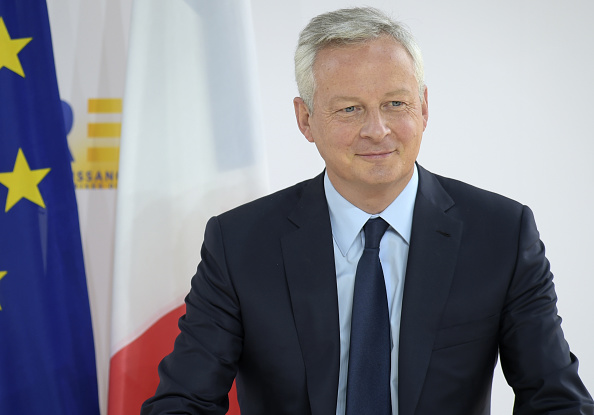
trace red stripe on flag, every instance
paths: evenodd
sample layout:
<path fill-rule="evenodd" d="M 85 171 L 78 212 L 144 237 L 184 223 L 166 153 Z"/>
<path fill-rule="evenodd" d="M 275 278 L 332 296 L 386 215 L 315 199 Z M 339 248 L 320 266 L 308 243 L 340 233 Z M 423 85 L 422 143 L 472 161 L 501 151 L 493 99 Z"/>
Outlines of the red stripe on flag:
<path fill-rule="evenodd" d="M 173 350 L 174 341 L 179 333 L 177 322 L 185 312 L 185 304 L 165 315 L 134 341 L 119 351 L 111 358 L 110 365 L 108 411 L 108 415 L 123 415 L 138 414 L 142 403 L 154 394 L 159 382 L 157 368 L 159 362 Z"/>
<path fill-rule="evenodd" d="M 148 329 L 137 339 L 116 353 L 110 360 L 108 415 L 122 415 L 139 414 L 142 403 L 154 394 L 159 382 L 157 368 L 160 361 L 173 350 L 174 341 L 179 333 L 177 322 L 185 312 L 185 305 L 182 305 L 164 316 Z M 236 396 L 235 383 L 228 396 L 230 401 L 229 415 L 240 415 Z"/>

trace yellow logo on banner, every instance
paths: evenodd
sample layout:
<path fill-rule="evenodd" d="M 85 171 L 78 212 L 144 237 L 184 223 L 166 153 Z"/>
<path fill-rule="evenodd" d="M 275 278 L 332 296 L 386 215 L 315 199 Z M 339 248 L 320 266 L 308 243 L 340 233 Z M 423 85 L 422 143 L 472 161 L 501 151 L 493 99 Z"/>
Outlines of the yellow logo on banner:
<path fill-rule="evenodd" d="M 121 132 L 122 98 L 93 98 L 88 100 L 86 131 L 79 131 L 84 137 L 78 141 L 75 133 L 74 142 L 70 144 L 74 159 L 73 166 L 74 183 L 77 189 L 96 189 L 117 188 L 117 182 L 119 158 L 119 147 Z"/>

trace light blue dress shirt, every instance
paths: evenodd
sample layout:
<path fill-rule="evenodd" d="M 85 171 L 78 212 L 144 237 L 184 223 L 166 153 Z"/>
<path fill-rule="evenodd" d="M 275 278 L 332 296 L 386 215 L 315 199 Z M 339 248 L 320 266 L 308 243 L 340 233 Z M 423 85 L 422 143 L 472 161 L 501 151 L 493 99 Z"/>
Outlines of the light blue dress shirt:
<path fill-rule="evenodd" d="M 391 335 L 391 368 L 390 383 L 393 415 L 398 415 L 398 362 L 399 334 L 403 289 L 408 256 L 414 206 L 418 187 L 418 172 L 415 164 L 413 176 L 403 191 L 384 211 L 377 215 L 371 215 L 354 206 L 340 195 L 332 185 L 326 172 L 324 179 L 325 194 L 328 203 L 333 237 L 339 311 L 340 337 L 340 364 L 336 415 L 344 415 L 345 411 L 352 307 L 356 268 L 364 247 L 364 235 L 362 228 L 369 218 L 380 216 L 390 225 L 380 243 L 380 260 L 384 274 L 390 319 Z"/>

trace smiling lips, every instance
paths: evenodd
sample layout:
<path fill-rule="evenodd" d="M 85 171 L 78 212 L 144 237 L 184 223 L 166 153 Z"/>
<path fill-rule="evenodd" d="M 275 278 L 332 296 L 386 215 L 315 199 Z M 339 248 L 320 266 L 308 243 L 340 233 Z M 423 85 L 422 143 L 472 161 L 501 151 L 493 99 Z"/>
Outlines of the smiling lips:
<path fill-rule="evenodd" d="M 358 156 L 363 158 L 372 160 L 379 159 L 387 158 L 388 157 L 394 153 L 399 154 L 398 150 L 394 150 L 388 151 L 382 150 L 384 151 L 375 151 L 360 153 L 357 154 Z"/>

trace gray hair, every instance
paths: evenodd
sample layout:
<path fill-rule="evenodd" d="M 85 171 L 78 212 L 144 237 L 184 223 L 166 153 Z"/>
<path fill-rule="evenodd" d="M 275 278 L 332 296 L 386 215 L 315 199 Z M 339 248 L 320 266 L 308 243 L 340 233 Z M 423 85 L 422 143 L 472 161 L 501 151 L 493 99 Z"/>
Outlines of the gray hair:
<path fill-rule="evenodd" d="M 297 48 L 295 54 L 295 73 L 298 90 L 309 111 L 313 114 L 313 97 L 316 88 L 313 68 L 318 51 L 330 45 L 348 45 L 364 43 L 384 35 L 390 36 L 404 47 L 412 58 L 415 77 L 419 86 L 419 96 L 422 103 L 424 99 L 424 92 L 425 88 L 423 59 L 419 48 L 409 30 L 400 23 L 393 20 L 379 9 L 369 7 L 361 8 L 348 8 L 322 14 L 313 18 L 300 34 Z"/>

